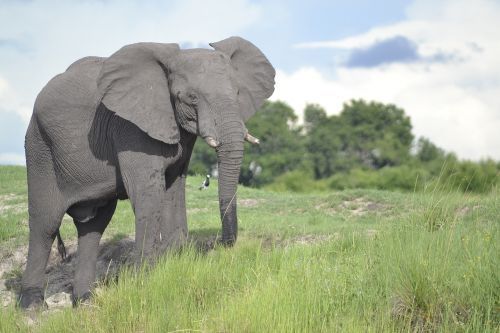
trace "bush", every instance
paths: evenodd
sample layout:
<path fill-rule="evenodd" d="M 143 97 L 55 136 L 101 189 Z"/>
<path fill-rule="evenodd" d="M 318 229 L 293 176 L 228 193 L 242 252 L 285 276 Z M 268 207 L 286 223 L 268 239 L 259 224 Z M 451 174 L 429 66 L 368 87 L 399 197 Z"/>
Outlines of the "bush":
<path fill-rule="evenodd" d="M 328 188 L 339 190 L 355 188 L 365 188 L 391 190 L 407 190 L 422 189 L 429 175 L 425 169 L 415 168 L 405 165 L 396 167 L 386 167 L 379 170 L 371 170 L 355 169 L 347 173 L 339 173 L 329 178 L 328 183 Z"/>
<path fill-rule="evenodd" d="M 315 181 L 309 173 L 299 170 L 289 172 L 285 173 L 277 177 L 274 182 L 266 188 L 273 191 L 281 192 L 285 192 L 289 191 L 294 192 L 304 192 L 323 191 L 327 189 L 327 184 L 323 181 Z"/>
<path fill-rule="evenodd" d="M 294 171 L 286 173 L 276 178 L 274 182 L 267 187 L 271 190 L 278 191 L 306 192 L 332 190 L 341 190 L 359 188 L 370 189 L 410 191 L 420 191 L 425 190 L 447 192 L 460 191 L 458 192 L 489 193 L 497 186 L 500 166 L 492 160 L 478 162 L 450 160 L 452 161 L 443 163 L 438 173 L 436 167 L 429 168 L 421 164 L 386 167 L 378 170 L 368 169 L 354 169 L 347 172 L 338 173 L 326 179 L 316 180 L 306 171 Z"/>
<path fill-rule="evenodd" d="M 452 191 L 457 190 L 463 192 L 487 193 L 497 186 L 497 184 L 500 172 L 500 165 L 491 160 L 487 160 L 478 162 L 466 161 L 453 161 L 450 163 L 443 163 L 440 174 L 433 179 L 429 185 L 433 188 L 446 191 Z"/>

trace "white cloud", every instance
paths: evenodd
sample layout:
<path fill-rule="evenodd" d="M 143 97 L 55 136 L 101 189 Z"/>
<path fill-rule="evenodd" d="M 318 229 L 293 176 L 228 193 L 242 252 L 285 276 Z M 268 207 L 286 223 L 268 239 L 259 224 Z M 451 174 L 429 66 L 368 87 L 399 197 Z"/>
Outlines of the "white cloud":
<path fill-rule="evenodd" d="M 373 29 L 365 33 L 340 40 L 321 42 L 303 43 L 297 47 L 327 47 L 341 49 L 364 48 L 378 41 L 397 36 L 403 36 L 415 42 L 421 55 L 450 54 L 453 58 L 443 62 L 399 64 L 384 65 L 372 68 L 338 68 L 334 78 L 326 78 L 314 68 L 303 68 L 289 74 L 278 71 L 276 91 L 272 98 L 288 101 L 296 111 L 302 110 L 307 102 L 315 102 L 324 106 L 329 113 L 339 113 L 343 103 L 353 98 L 361 98 L 395 104 L 403 108 L 411 116 L 415 134 L 428 137 L 437 144 L 449 151 L 453 151 L 463 158 L 479 159 L 488 156 L 500 160 L 500 49 L 498 23 L 500 15 L 500 3 L 486 0 L 468 1 L 441 1 L 417 0 L 407 11 L 408 18 L 402 22 Z"/>
<path fill-rule="evenodd" d="M 239 34 L 248 26 L 255 23 L 261 16 L 261 8 L 247 0 L 223 1 L 212 0 L 158 1 L 122 1 L 117 0 L 99 1 L 95 0 L 77 1 L 36 0 L 27 2 L 15 1 L 0 3 L 0 106 L 4 111 L 17 112 L 28 122 L 36 95 L 50 78 L 63 71 L 74 61 L 88 55 L 108 56 L 124 45 L 141 41 L 172 42 L 185 42 L 196 45 L 219 40 L 229 36 Z"/>
<path fill-rule="evenodd" d="M 377 41 L 396 36 L 404 36 L 416 43 L 420 54 L 424 57 L 436 54 L 452 54 L 455 58 L 452 62 L 419 63 L 386 65 L 374 68 L 338 68 L 333 78 L 326 77 L 315 68 L 301 68 L 291 74 L 278 70 L 276 89 L 273 99 L 282 99 L 288 102 L 298 111 L 303 110 L 306 102 L 320 103 L 331 113 L 340 112 L 343 103 L 353 98 L 362 98 L 397 104 L 410 114 L 417 135 L 425 135 L 444 148 L 456 152 L 463 158 L 478 158 L 488 155 L 500 160 L 500 36 L 497 22 L 500 15 L 500 3 L 486 0 L 445 0 L 441 1 L 417 0 L 407 9 L 407 19 L 398 23 L 376 28 L 362 34 L 335 41 L 304 43 L 299 47 L 328 47 L 347 50 L 366 47 Z M 0 3 L 0 112 L 15 112 L 21 115 L 27 124 L 36 95 L 51 77 L 62 71 L 76 59 L 89 55 L 109 55 L 125 44 L 140 41 L 185 42 L 196 45 L 240 34 L 248 28 L 263 23 L 264 8 L 247 0 L 223 1 L 212 0 L 158 1 L 87 0 L 83 1 L 34 0 L 25 2 L 11 1 Z"/>

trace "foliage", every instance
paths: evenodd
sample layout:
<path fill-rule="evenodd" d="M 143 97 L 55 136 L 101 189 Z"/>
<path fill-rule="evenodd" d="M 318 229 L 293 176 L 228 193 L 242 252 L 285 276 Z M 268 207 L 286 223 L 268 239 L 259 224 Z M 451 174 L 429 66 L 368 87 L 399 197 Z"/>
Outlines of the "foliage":
<path fill-rule="evenodd" d="M 316 180 L 307 172 L 297 171 L 286 173 L 276 178 L 274 182 L 265 188 L 279 192 L 289 191 L 296 192 L 311 192 L 353 189 L 360 188 L 385 190 L 418 191 L 429 190 L 445 192 L 452 191 L 483 193 L 489 193 L 496 187 L 499 181 L 500 165 L 491 160 L 477 162 L 465 161 L 444 162 L 439 170 L 435 173 L 425 165 L 404 165 L 393 167 L 385 167 L 378 170 L 357 168 L 344 172 L 339 172 L 328 178 Z"/>
<path fill-rule="evenodd" d="M 261 109 L 248 121 L 247 126 L 249 132 L 261 139 L 260 145 L 246 145 L 245 152 L 240 179 L 242 184 L 247 185 L 258 186 L 269 183 L 278 176 L 286 172 L 297 169 L 302 166 L 305 151 L 301 140 L 300 129 L 296 126 L 297 118 L 292 108 L 283 102 L 266 102 Z"/>
<path fill-rule="evenodd" d="M 302 170 L 296 170 L 289 172 L 285 173 L 277 177 L 270 185 L 266 186 L 266 189 L 279 192 L 299 192 L 324 191 L 328 189 L 327 184 L 324 182 L 314 180 L 312 176 L 308 173 Z"/>
<path fill-rule="evenodd" d="M 443 160 L 445 156 L 445 152 L 434 144 L 427 138 L 422 137 L 418 139 L 416 146 L 416 156 L 418 160 L 425 163 L 430 162 L 437 160 Z"/>
<path fill-rule="evenodd" d="M 439 176 L 433 180 L 433 184 L 443 190 L 447 191 L 455 189 L 465 192 L 487 193 L 498 185 L 500 173 L 500 164 L 490 159 L 477 162 L 467 161 L 458 161 L 452 158 L 452 159 L 446 161 L 442 166 Z"/>
<path fill-rule="evenodd" d="M 413 138 L 410 119 L 405 115 L 403 110 L 395 106 L 372 102 L 368 103 L 362 100 L 354 100 L 349 103 L 345 104 L 340 114 L 326 117 L 326 113 L 317 107 L 306 106 L 307 142 L 307 147 L 312 159 L 316 178 L 326 178 L 339 171 L 347 171 L 354 168 L 365 167 L 373 169 L 379 169 L 386 166 L 400 165 L 409 158 L 409 152 Z M 314 120 L 308 123 L 308 118 Z"/>
<path fill-rule="evenodd" d="M 297 125 L 297 119 L 290 107 L 282 102 L 267 102 L 263 107 L 247 124 L 251 132 L 261 138 L 262 144 L 258 146 L 247 146 L 241 172 L 240 183 L 256 187 L 266 186 L 275 191 L 289 191 L 300 192 L 355 188 L 394 189 L 405 191 L 422 190 L 428 188 L 445 191 L 454 190 L 469 192 L 485 193 L 491 191 L 499 181 L 500 163 L 490 160 L 476 162 L 459 160 L 453 153 L 447 153 L 426 138 L 418 138 L 412 147 L 414 139 L 411 122 L 402 109 L 394 105 L 360 100 L 353 100 L 345 104 L 338 115 L 327 115 L 326 110 L 317 104 L 308 104 L 304 111 L 304 123 L 302 127 Z M 215 164 L 215 156 L 211 159 L 201 157 L 209 164 Z M 208 149 L 205 144 L 202 149 Z"/>
<path fill-rule="evenodd" d="M 406 165 L 395 167 L 386 167 L 377 171 L 373 170 L 355 169 L 352 170 L 347 173 L 340 173 L 333 176 L 328 179 L 329 183 L 329 188 L 333 190 L 343 190 L 349 188 L 364 188 L 402 190 L 409 190 L 422 189 L 425 180 L 428 176 L 428 172 L 424 169 L 413 168 Z"/>
<path fill-rule="evenodd" d="M 339 115 L 327 115 L 326 110 L 316 104 L 308 104 L 304 111 L 304 126 L 298 126 L 296 116 L 291 108 L 283 102 L 267 102 L 247 124 L 249 131 L 262 140 L 260 146 L 246 145 L 240 176 L 240 183 L 248 186 L 259 187 L 266 185 L 276 191 L 290 191 L 299 192 L 335 189 L 360 188 L 411 190 L 421 190 L 429 186 L 443 190 L 454 190 L 484 193 L 497 186 L 500 164 L 490 160 L 477 162 L 459 161 L 455 155 L 444 151 L 426 138 L 418 138 L 412 153 L 413 136 L 411 122 L 402 109 L 390 104 L 354 100 L 344 105 Z M 214 151 L 201 141 L 197 141 L 190 167 L 190 175 L 212 173 L 216 168 L 217 161 Z"/>
<path fill-rule="evenodd" d="M 342 150 L 342 139 L 339 134 L 340 134 L 342 126 L 337 116 L 331 116 L 314 126 L 310 123 L 306 124 L 309 127 L 306 139 L 306 145 L 308 153 L 307 158 L 310 158 L 315 177 L 316 179 L 323 178 L 334 173 L 337 168 L 337 170 L 348 169 L 352 163 L 352 157 L 347 155 Z"/>
<path fill-rule="evenodd" d="M 305 133 L 309 133 L 316 128 L 321 124 L 326 121 L 328 117 L 325 109 L 317 104 L 307 104 L 304 110 L 304 121 Z"/>

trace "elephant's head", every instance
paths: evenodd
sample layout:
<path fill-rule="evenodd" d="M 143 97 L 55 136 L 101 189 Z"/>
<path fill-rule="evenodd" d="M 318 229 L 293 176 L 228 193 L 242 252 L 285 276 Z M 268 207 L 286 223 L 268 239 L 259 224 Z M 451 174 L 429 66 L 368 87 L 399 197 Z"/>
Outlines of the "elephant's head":
<path fill-rule="evenodd" d="M 177 44 L 141 43 L 125 46 L 106 60 L 98 79 L 98 87 L 104 105 L 119 116 L 132 122 L 153 138 L 169 144 L 177 144 L 180 139 L 180 127 L 189 132 L 200 136 L 217 151 L 219 170 L 219 199 L 222 224 L 222 243 L 233 245 L 237 235 L 236 191 L 243 154 L 243 143 L 245 139 L 253 143 L 259 141 L 249 135 L 244 122 L 254 114 L 266 99 L 273 93 L 275 70 L 259 49 L 249 42 L 239 37 L 232 37 L 222 41 L 210 44 L 215 50 L 201 49 L 180 50 Z"/>

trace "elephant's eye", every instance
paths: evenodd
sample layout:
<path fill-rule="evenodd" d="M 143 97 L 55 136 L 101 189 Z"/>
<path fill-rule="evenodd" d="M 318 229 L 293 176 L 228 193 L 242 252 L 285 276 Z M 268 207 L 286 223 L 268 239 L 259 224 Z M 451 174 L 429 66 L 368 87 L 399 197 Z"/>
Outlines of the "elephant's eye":
<path fill-rule="evenodd" d="M 196 105 L 198 102 L 198 96 L 194 93 L 190 93 L 189 92 L 188 97 L 190 104 Z"/>

